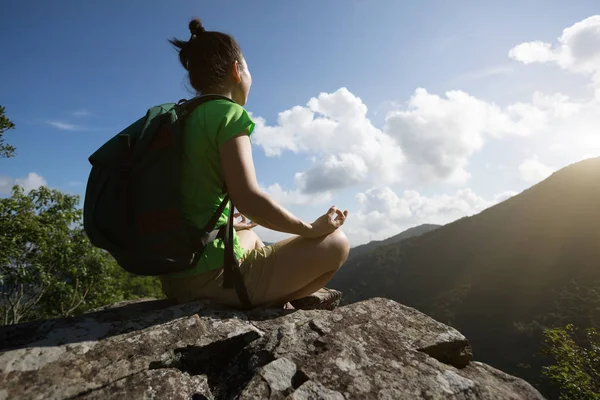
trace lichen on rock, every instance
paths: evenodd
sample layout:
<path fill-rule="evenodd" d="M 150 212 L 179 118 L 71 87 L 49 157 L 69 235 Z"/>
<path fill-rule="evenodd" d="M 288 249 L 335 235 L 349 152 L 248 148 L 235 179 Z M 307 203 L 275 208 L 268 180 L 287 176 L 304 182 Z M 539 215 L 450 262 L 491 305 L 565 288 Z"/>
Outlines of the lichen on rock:
<path fill-rule="evenodd" d="M 530 385 L 522 380 L 475 361 L 468 340 L 456 330 L 438 322 L 414 309 L 387 299 L 375 298 L 329 311 L 319 310 L 254 310 L 246 312 L 228 309 L 203 301 L 174 305 L 161 301 L 147 301 L 116 306 L 74 318 L 34 322 L 0 328 L 0 399 L 98 399 L 103 398 L 150 399 L 336 399 L 416 399 L 420 398 L 451 399 L 542 399 L 541 395 Z"/>

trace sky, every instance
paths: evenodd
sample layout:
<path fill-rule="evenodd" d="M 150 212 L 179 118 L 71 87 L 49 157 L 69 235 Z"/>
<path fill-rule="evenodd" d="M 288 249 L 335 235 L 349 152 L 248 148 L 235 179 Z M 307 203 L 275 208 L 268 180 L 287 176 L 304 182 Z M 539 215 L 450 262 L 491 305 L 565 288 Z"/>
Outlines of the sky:
<path fill-rule="evenodd" d="M 0 103 L 17 128 L 4 134 L 7 142 L 18 149 L 15 158 L 0 159 L 0 196 L 8 196 L 14 183 L 29 189 L 43 185 L 83 197 L 90 168 L 87 158 L 104 142 L 144 114 L 150 106 L 194 96 L 168 38 L 190 38 L 187 25 L 191 17 L 200 17 L 206 29 L 231 33 L 239 42 L 254 80 L 246 107 L 257 124 L 251 140 L 258 179 L 263 190 L 299 217 L 311 222 L 333 205 L 350 211 L 344 229 L 352 246 L 388 237 L 422 223 L 447 223 L 497 204 L 548 177 L 553 171 L 586 158 L 600 156 L 600 5 L 597 0 L 472 2 L 375 0 L 287 1 L 165 1 L 144 0 L 66 1 L 2 1 L 0 17 Z M 260 227 L 256 230 L 263 239 L 271 242 L 286 236 Z"/>

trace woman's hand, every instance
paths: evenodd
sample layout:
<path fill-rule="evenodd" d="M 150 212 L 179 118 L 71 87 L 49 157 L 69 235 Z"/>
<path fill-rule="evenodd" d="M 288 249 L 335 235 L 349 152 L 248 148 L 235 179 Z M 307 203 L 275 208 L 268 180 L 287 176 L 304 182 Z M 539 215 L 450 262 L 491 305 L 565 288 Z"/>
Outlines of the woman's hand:
<path fill-rule="evenodd" d="M 333 206 L 328 210 L 328 212 L 320 217 L 311 224 L 311 227 L 307 233 L 302 236 L 313 238 L 324 236 L 330 234 L 343 225 L 346 219 L 348 214 L 348 210 L 342 211 Z"/>
<path fill-rule="evenodd" d="M 258 226 L 258 224 L 254 222 L 248 222 L 245 216 L 240 213 L 234 213 L 234 218 L 236 219 L 241 217 L 241 221 L 235 221 L 234 219 L 234 229 L 237 231 L 248 230 Z"/>

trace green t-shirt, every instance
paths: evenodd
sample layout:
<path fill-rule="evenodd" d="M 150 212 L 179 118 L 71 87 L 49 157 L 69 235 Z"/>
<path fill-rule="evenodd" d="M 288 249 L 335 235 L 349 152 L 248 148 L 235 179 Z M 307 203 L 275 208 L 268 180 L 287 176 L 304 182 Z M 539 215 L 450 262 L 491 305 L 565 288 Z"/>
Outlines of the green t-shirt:
<path fill-rule="evenodd" d="M 255 125 L 245 109 L 238 104 L 225 100 L 213 100 L 198 106 L 188 117 L 184 131 L 184 142 L 182 160 L 182 186 L 183 214 L 186 222 L 200 228 L 205 226 L 224 198 L 223 190 L 224 180 L 220 162 L 219 149 L 226 141 L 242 132 L 251 135 Z M 218 238 L 205 248 L 197 265 L 190 270 L 170 275 L 172 277 L 188 276 L 222 268 L 224 259 L 224 241 Z M 234 250 L 236 257 L 241 258 L 244 254 L 244 249 L 240 246 L 237 234 L 234 234 Z M 229 205 L 219 219 L 217 227 L 225 225 L 229 214 Z"/>

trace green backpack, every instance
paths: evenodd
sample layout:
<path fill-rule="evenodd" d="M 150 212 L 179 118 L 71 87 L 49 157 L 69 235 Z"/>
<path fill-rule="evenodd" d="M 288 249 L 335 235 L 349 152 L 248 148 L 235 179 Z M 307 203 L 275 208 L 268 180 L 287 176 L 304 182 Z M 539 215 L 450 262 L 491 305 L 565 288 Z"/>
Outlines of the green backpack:
<path fill-rule="evenodd" d="M 180 164 L 183 142 L 183 127 L 187 116 L 197 107 L 205 102 L 218 99 L 232 100 L 215 94 L 173 103 L 168 103 L 149 108 L 144 116 L 110 139 L 88 158 L 92 167 L 88 180 L 84 203 L 84 229 L 92 244 L 109 252 L 123 269 L 137 275 L 156 276 L 185 271 L 195 266 L 199 259 L 205 246 L 216 238 L 221 237 L 225 244 L 224 275 L 224 288 L 235 288 L 240 300 L 245 307 L 251 306 L 233 249 L 233 206 L 224 187 L 225 198 L 204 228 L 199 229 L 186 223 L 183 218 L 182 209 Z M 224 211 L 229 202 L 228 224 L 217 228 L 217 221 Z"/>

